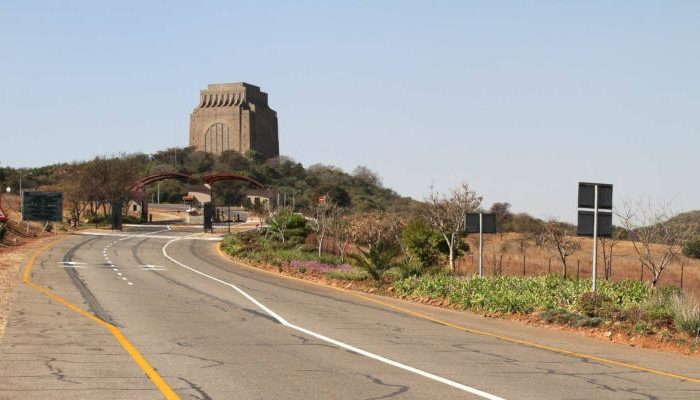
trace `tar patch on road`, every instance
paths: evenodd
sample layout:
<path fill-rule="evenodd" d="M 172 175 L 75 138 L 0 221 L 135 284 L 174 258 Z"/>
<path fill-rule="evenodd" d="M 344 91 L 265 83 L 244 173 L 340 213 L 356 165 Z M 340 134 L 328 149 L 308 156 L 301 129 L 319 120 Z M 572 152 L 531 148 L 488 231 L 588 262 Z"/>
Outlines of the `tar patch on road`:
<path fill-rule="evenodd" d="M 65 270 L 80 293 L 88 307 L 88 309 L 91 313 L 104 321 L 116 326 L 119 327 L 119 326 L 104 308 L 82 279 L 76 269 L 70 268 L 65 268 Z M 85 245 L 99 238 L 95 237 L 84 241 L 71 248 L 65 255 L 63 259 L 63 263 L 71 262 L 73 257 L 78 250 Z"/>

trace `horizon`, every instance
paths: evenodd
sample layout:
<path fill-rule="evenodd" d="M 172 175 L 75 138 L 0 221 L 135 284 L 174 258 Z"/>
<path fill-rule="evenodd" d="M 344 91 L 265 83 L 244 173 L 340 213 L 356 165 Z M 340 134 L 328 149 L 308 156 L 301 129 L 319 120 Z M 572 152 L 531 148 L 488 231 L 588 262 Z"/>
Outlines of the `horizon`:
<path fill-rule="evenodd" d="M 0 42 L 8 60 L 0 66 L 0 125 L 3 147 L 13 150 L 0 156 L 1 166 L 30 167 L 91 159 L 96 156 L 140 152 L 150 154 L 162 148 L 187 146 L 189 117 L 199 98 L 199 91 L 211 83 L 247 82 L 268 93 L 271 107 L 278 112 L 280 152 L 307 167 L 317 163 L 336 166 L 349 173 L 360 164 L 378 173 L 384 185 L 401 195 L 423 201 L 431 186 L 444 194 L 463 181 L 484 197 L 484 204 L 510 202 L 514 212 L 526 212 L 537 217 L 575 221 L 577 183 L 582 180 L 615 184 L 615 205 L 649 195 L 655 202 L 670 201 L 677 212 L 696 210 L 700 189 L 694 182 L 695 154 L 700 145 L 700 84 L 693 77 L 700 66 L 697 54 L 699 5 L 680 2 L 623 5 L 542 3 L 528 6 L 516 2 L 459 4 L 407 2 L 401 6 L 363 4 L 332 6 L 326 4 L 202 5 L 174 4 L 165 9 L 153 4 L 124 3 L 106 6 L 80 1 L 59 5 L 7 4 L 0 6 Z"/>

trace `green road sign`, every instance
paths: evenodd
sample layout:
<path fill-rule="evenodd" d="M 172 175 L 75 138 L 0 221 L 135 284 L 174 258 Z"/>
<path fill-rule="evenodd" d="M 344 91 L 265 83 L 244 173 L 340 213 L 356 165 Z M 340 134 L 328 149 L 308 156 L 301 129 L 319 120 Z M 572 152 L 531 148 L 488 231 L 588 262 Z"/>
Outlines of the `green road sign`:
<path fill-rule="evenodd" d="M 22 219 L 25 221 L 55 221 L 59 222 L 63 220 L 63 193 L 57 192 L 41 192 L 35 191 L 29 192 L 25 191 L 23 195 L 22 210 Z"/>

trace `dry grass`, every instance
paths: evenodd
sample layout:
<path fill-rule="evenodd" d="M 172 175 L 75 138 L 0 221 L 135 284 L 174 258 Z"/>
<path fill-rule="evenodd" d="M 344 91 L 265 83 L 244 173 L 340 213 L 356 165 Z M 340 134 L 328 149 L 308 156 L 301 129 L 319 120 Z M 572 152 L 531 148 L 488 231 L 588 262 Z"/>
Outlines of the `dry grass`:
<path fill-rule="evenodd" d="M 484 272 L 488 275 L 497 274 L 501 264 L 501 275 L 523 276 L 523 256 L 520 250 L 521 244 L 524 240 L 525 276 L 531 276 L 545 274 L 549 272 L 562 274 L 563 270 L 560 260 L 554 252 L 537 246 L 533 241 L 525 240 L 523 234 L 510 233 L 502 235 L 485 235 L 484 250 Z M 642 279 L 649 282 L 651 277 L 650 271 L 642 269 L 631 242 L 621 241 L 615 245 L 611 280 Z M 693 260 L 682 257 L 668 266 L 662 275 L 660 281 L 660 286 L 671 285 L 680 286 L 681 263 L 685 264 L 684 268 L 683 289 L 700 300 L 700 260 Z M 568 258 L 567 276 L 571 278 L 591 276 L 592 266 L 592 240 L 587 238 L 577 238 L 582 248 Z M 471 235 L 466 239 L 473 251 L 461 258 L 457 264 L 457 271 L 462 274 L 471 274 L 478 271 L 478 235 Z M 598 276 L 600 280 L 604 278 L 602 249 L 599 244 L 599 264 Z"/>

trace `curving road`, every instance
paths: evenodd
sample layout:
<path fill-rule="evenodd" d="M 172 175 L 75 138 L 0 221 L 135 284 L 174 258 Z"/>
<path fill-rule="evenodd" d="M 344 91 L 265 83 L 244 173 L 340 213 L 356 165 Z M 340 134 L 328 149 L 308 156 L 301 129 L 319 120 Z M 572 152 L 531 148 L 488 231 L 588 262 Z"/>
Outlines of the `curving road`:
<path fill-rule="evenodd" d="M 0 399 L 163 399 L 170 389 L 181 399 L 582 399 L 700 399 L 700 367 L 698 359 L 621 347 L 553 331 L 535 329 L 504 321 L 497 321 L 377 297 L 352 294 L 235 265 L 218 255 L 214 242 L 203 235 L 154 227 L 117 234 L 70 236 L 36 256 L 30 279 L 57 297 L 51 297 L 28 285 L 20 286 L 0 352 Z M 131 345 L 123 345 L 109 329 L 66 305 L 72 304 L 115 326 Z M 164 380 L 160 385 L 144 372 L 149 366 Z M 130 346 L 144 358 L 139 363 Z M 483 331 L 479 333 L 464 331 L 461 327 Z"/>

